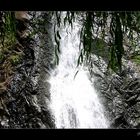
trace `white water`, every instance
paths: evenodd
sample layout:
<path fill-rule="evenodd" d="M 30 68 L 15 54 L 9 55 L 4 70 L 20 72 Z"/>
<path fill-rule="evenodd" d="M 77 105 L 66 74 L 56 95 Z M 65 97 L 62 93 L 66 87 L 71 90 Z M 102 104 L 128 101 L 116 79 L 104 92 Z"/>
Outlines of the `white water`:
<path fill-rule="evenodd" d="M 97 95 L 97 93 L 89 79 L 89 73 L 86 69 L 86 68 L 82 66 L 78 68 L 76 68 L 78 56 L 79 56 L 79 47 L 80 37 L 77 32 L 81 29 L 79 24 L 75 22 L 73 30 L 66 28 L 61 29 L 61 54 L 59 59 L 59 64 L 56 69 L 52 72 L 50 80 L 51 88 L 50 93 L 51 91 L 51 102 L 50 106 L 52 113 L 54 116 L 56 128 L 108 128 L 108 124 L 104 115 L 102 106 Z M 74 76 L 77 70 L 79 70 L 79 71 L 74 80 Z M 66 33 L 69 32 L 69 34 Z"/>

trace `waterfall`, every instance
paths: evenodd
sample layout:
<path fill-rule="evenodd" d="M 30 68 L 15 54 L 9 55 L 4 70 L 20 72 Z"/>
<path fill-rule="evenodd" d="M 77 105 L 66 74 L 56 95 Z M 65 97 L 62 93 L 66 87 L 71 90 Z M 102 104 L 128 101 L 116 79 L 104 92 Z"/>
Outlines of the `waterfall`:
<path fill-rule="evenodd" d="M 100 102 L 97 91 L 95 89 L 93 85 L 89 79 L 90 76 L 88 71 L 86 67 L 85 66 L 81 66 L 77 67 L 77 62 L 79 54 L 79 50 L 80 36 L 79 32 L 81 27 L 79 23 L 74 21 L 72 30 L 69 26 L 63 27 L 65 26 L 63 26 L 60 32 L 61 36 L 60 46 L 61 52 L 59 59 L 59 65 L 52 71 L 51 76 L 49 81 L 51 85 L 50 91 L 51 95 L 51 101 L 50 105 L 51 111 L 54 117 L 56 128 L 108 128 L 109 126 L 106 119 L 104 115 L 104 111 L 103 107 Z M 76 76 L 75 75 L 78 70 L 78 72 Z"/>

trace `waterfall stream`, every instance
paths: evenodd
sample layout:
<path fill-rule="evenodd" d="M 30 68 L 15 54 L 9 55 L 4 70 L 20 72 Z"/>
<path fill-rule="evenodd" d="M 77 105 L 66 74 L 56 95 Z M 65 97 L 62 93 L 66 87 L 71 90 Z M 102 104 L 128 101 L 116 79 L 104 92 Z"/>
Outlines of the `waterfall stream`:
<path fill-rule="evenodd" d="M 54 117 L 56 128 L 108 128 L 109 126 L 107 121 L 104 115 L 104 111 L 103 107 L 100 102 L 97 91 L 95 89 L 93 85 L 89 79 L 90 76 L 88 71 L 86 67 L 85 66 L 81 66 L 77 67 L 77 61 L 79 54 L 79 49 L 80 37 L 79 32 L 81 27 L 79 23 L 74 21 L 72 30 L 69 26 L 67 26 L 62 28 L 60 32 L 61 37 L 60 46 L 61 53 L 59 59 L 59 65 L 52 71 L 51 76 L 49 81 L 51 85 L 50 94 L 51 92 L 51 101 L 50 105 L 51 111 Z M 78 72 L 76 76 L 75 75 L 78 70 Z"/>

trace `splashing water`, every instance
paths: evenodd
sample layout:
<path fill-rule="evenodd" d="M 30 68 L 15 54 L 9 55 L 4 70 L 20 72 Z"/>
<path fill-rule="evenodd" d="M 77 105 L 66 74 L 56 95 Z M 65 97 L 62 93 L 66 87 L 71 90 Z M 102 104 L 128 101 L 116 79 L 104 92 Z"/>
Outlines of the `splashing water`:
<path fill-rule="evenodd" d="M 52 113 L 54 117 L 56 128 L 108 128 L 108 124 L 103 112 L 103 108 L 101 104 L 100 103 L 96 90 L 95 90 L 93 85 L 89 79 L 89 73 L 85 66 L 76 67 L 77 65 L 77 60 L 79 55 L 79 51 L 80 35 L 78 35 L 78 31 L 79 33 L 81 26 L 77 23 L 79 22 L 74 22 L 73 25 L 73 30 L 68 27 L 61 29 L 61 43 L 60 41 L 61 54 L 59 60 L 59 64 L 53 72 L 52 72 L 50 80 L 51 88 L 50 90 L 51 94 L 51 102 L 50 106 Z M 77 72 L 78 69 L 79 71 L 75 78 L 75 73 Z M 71 33 L 67 34 L 66 30 Z"/>

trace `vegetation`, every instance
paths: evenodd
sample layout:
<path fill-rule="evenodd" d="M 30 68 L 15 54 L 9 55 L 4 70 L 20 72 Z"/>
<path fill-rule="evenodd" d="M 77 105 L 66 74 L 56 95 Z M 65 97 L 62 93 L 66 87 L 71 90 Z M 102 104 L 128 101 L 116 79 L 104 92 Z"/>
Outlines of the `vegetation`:
<path fill-rule="evenodd" d="M 138 54 L 136 57 L 135 55 L 132 59 L 136 64 L 140 64 L 140 56 Z"/>
<path fill-rule="evenodd" d="M 96 42 L 96 45 L 93 45 L 93 42 L 98 39 L 102 40 L 102 41 L 106 42 L 109 51 L 107 55 L 109 55 L 109 59 L 108 68 L 110 68 L 116 72 L 121 72 L 122 68 L 122 57 L 129 52 L 124 52 L 131 48 L 134 52 L 136 48 L 140 48 L 139 47 L 140 19 L 140 12 L 130 11 L 126 12 L 110 11 L 95 11 L 75 12 L 67 11 L 66 15 L 62 21 L 61 17 L 61 13 L 63 12 L 55 12 L 57 21 L 56 24 L 58 28 L 57 28 L 58 30 L 62 22 L 65 25 L 67 21 L 71 26 L 77 14 L 81 16 L 83 21 L 81 32 L 81 44 L 84 46 L 79 57 L 78 61 L 78 65 L 84 62 L 84 61 L 88 62 L 92 65 L 91 59 L 91 55 L 93 52 L 98 50 L 99 54 L 101 52 L 99 48 L 101 48 L 101 43 Z M 60 45 L 57 42 L 58 46 Z"/>
<path fill-rule="evenodd" d="M 140 22 L 140 12 L 136 11 L 126 11 L 122 12 L 114 11 L 83 11 L 85 12 L 77 11 L 67 11 L 65 16 L 66 17 L 62 18 L 62 11 L 58 11 L 54 12 L 48 12 L 56 17 L 56 20 L 54 28 L 54 37 L 56 44 L 55 54 L 56 58 L 56 63 L 59 64 L 60 42 L 61 37 L 59 31 L 61 26 L 68 24 L 72 27 L 77 15 L 82 19 L 81 37 L 81 41 L 80 45 L 83 45 L 83 49 L 82 49 L 77 63 L 79 65 L 86 61 L 91 65 L 92 65 L 91 59 L 91 55 L 95 52 L 102 56 L 104 52 L 104 47 L 107 47 L 109 59 L 108 68 L 110 68 L 116 72 L 121 72 L 122 68 L 122 57 L 127 54 L 128 56 L 132 54 L 127 50 L 131 50 L 133 55 L 137 48 L 137 52 L 139 52 L 139 44 Z M 1 40 L 0 49 L 0 64 L 9 63 L 12 65 L 16 65 L 20 60 L 22 52 L 21 47 L 18 47 L 22 44 L 17 45 L 18 37 L 18 33 L 17 28 L 19 28 L 17 19 L 16 21 L 14 12 L 6 11 L 0 11 L 0 42 Z M 49 19 L 46 19 L 43 11 L 39 18 L 35 18 L 37 13 L 38 12 L 28 12 L 33 15 L 30 21 L 30 25 L 32 26 L 33 30 L 30 35 L 30 37 L 38 33 L 43 32 L 46 30 L 44 26 L 46 22 L 49 22 Z M 132 57 L 135 62 L 139 63 L 139 58 L 136 54 Z M 96 44 L 93 43 L 96 42 Z M 19 51 L 13 51 L 18 50 Z"/>
<path fill-rule="evenodd" d="M 73 22 L 77 19 L 77 15 L 81 23 L 81 30 L 80 35 L 81 41 L 79 45 L 84 45 L 76 64 L 80 65 L 85 62 L 89 64 L 92 69 L 92 62 L 91 57 L 93 53 L 97 54 L 99 56 L 104 57 L 108 57 L 108 69 L 112 69 L 114 72 L 121 73 L 122 69 L 122 59 L 123 57 L 131 60 L 139 65 L 140 63 L 139 39 L 140 33 L 140 12 L 131 11 L 127 12 L 109 11 L 83 11 L 85 12 L 77 11 L 67 11 L 65 15 L 62 16 L 62 11 L 50 12 L 41 12 L 29 11 L 28 14 L 30 14 L 32 18 L 28 21 L 32 29 L 28 36 L 30 38 L 35 37 L 36 34 L 47 34 L 46 30 L 48 29 L 45 25 L 52 20 L 47 18 L 46 14 L 52 14 L 52 17 L 56 19 L 54 23 L 54 40 L 56 44 L 55 47 L 56 64 L 60 63 L 59 62 L 59 54 L 61 53 L 60 44 L 61 37 L 60 32 L 61 27 L 69 24 L 73 29 Z M 21 61 L 24 55 L 24 49 L 29 45 L 23 43 L 23 40 L 27 40 L 25 32 L 26 28 L 26 24 L 24 20 L 15 16 L 15 11 L 0 11 L 0 96 L 7 88 L 8 84 L 9 84 L 14 73 L 16 68 Z M 132 81 L 124 76 L 120 76 L 116 83 L 114 78 L 114 85 L 113 80 L 109 81 L 109 78 L 105 80 L 107 88 L 103 85 L 104 88 L 106 88 L 108 93 L 104 93 L 110 98 L 114 105 L 117 93 L 123 100 L 123 105 L 125 115 L 122 114 L 121 117 L 125 117 L 129 116 L 128 114 L 133 115 L 133 111 L 129 111 L 136 103 L 140 102 L 139 97 L 139 88 L 140 84 L 139 79 L 132 79 Z M 6 100 L 1 99 L 2 104 L 6 104 L 5 106 L 7 107 L 12 118 L 14 113 L 16 119 L 13 119 L 13 122 L 16 128 L 16 123 L 20 126 L 19 121 L 25 123 L 26 117 L 29 121 L 29 117 L 26 113 L 30 115 L 31 112 L 30 107 L 34 110 L 34 107 L 27 102 L 33 97 L 29 98 L 33 92 L 37 93 L 36 89 L 31 86 L 22 85 L 22 82 L 20 82 L 20 92 L 26 94 L 20 94 L 15 90 L 13 93 L 17 92 L 15 96 L 7 94 Z M 139 113 L 135 118 L 140 123 Z M 14 97 L 16 100 L 12 101 L 12 104 L 10 97 Z M 41 118 L 44 122 L 44 118 L 39 117 L 39 122 Z M 30 77 L 27 77 L 28 81 L 30 81 Z M 29 85 L 31 84 L 25 81 L 23 81 Z M 44 96 L 39 96 L 39 100 Z M 23 92 L 23 86 L 26 89 Z M 48 118 L 46 117 L 45 121 L 48 121 Z M 74 77 L 74 79 L 78 72 L 77 71 Z M 22 115 L 24 117 L 17 118 Z M 49 36 L 45 35 L 46 39 Z M 44 116 L 44 109 L 42 116 Z M 12 107 L 7 105 L 11 104 Z M 112 107 L 108 104 L 111 108 L 112 113 Z M 14 111 L 16 107 L 17 111 Z M 116 90 L 118 92 L 113 92 Z M 21 14 L 17 14 L 18 16 Z M 25 116 L 23 115 L 25 112 Z M 33 116 L 37 116 L 33 114 Z M 34 120 L 32 123 L 34 124 Z M 1 111 L 2 113 L 2 106 Z M 40 110 L 39 115 L 40 117 Z M 36 114 L 36 108 L 35 111 Z"/>
<path fill-rule="evenodd" d="M 7 89 L 3 86 L 7 86 L 9 81 L 14 73 L 15 69 L 17 65 L 20 61 L 23 55 L 23 46 L 20 44 L 19 39 L 19 33 L 20 28 L 17 26 L 19 25 L 18 22 L 19 22 L 15 17 L 15 12 L 9 11 L 1 11 L 0 14 L 0 78 L 0 89 Z"/>

